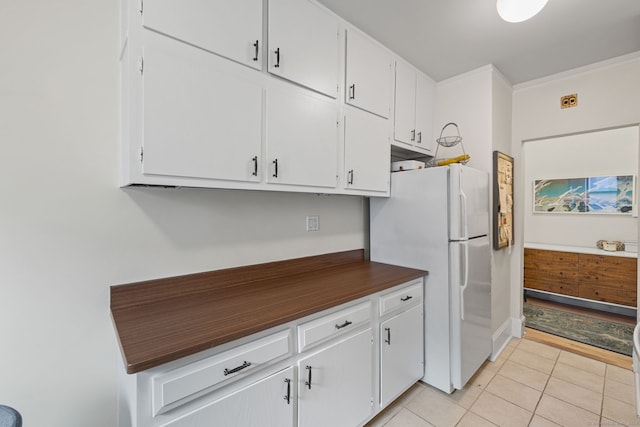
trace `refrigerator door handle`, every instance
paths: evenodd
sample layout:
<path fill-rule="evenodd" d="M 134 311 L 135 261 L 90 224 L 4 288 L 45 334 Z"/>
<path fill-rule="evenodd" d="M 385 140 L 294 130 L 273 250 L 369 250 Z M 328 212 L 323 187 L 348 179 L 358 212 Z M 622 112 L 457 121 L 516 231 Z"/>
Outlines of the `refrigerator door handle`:
<path fill-rule="evenodd" d="M 465 320 L 464 315 L 465 311 L 464 308 L 464 296 L 466 289 L 468 285 L 469 275 L 468 277 L 469 271 L 469 248 L 467 243 L 463 244 L 464 249 L 462 253 L 463 253 L 464 257 L 464 261 L 462 264 L 463 270 L 464 268 L 463 275 L 463 280 L 462 285 L 460 289 L 460 318 L 463 322 Z"/>
<path fill-rule="evenodd" d="M 460 190 L 461 214 L 460 218 L 462 238 L 464 239 L 468 238 L 468 231 L 467 208 L 467 197 L 464 191 Z"/>

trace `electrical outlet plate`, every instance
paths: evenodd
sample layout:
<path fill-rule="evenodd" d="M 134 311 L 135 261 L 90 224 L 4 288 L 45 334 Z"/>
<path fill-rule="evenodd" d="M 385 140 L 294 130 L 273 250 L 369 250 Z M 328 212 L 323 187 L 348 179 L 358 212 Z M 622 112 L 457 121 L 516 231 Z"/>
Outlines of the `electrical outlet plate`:
<path fill-rule="evenodd" d="M 571 95 L 562 96 L 560 100 L 561 105 L 561 109 L 564 109 L 574 107 L 578 105 L 578 98 L 577 94 L 569 94 Z"/>
<path fill-rule="evenodd" d="M 318 231 L 319 229 L 319 216 L 315 215 L 311 215 L 313 216 L 307 216 L 306 219 L 306 230 L 309 231 Z"/>

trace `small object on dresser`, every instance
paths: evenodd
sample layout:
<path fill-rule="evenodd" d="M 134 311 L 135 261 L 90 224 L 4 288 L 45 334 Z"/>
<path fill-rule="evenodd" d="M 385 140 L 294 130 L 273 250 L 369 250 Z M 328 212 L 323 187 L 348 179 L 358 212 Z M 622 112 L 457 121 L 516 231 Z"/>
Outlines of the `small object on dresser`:
<path fill-rule="evenodd" d="M 400 161 L 392 162 L 392 172 L 405 171 L 409 170 L 422 169 L 425 167 L 425 163 L 420 161 L 412 160 L 406 161 Z"/>
<path fill-rule="evenodd" d="M 624 242 L 618 241 L 598 240 L 596 243 L 597 248 L 607 251 L 621 251 L 625 250 L 625 246 Z"/>
<path fill-rule="evenodd" d="M 638 245 L 637 241 L 625 241 L 624 244 L 625 248 L 624 250 L 628 252 L 638 253 Z"/>

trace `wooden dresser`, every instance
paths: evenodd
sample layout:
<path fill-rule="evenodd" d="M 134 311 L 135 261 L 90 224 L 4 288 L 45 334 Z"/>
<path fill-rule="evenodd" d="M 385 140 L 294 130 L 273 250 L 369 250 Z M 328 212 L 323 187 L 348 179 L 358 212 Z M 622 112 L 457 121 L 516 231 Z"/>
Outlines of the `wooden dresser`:
<path fill-rule="evenodd" d="M 524 288 L 543 291 L 591 300 L 633 307 L 637 307 L 637 259 L 632 257 L 587 253 L 525 248 L 524 255 Z"/>

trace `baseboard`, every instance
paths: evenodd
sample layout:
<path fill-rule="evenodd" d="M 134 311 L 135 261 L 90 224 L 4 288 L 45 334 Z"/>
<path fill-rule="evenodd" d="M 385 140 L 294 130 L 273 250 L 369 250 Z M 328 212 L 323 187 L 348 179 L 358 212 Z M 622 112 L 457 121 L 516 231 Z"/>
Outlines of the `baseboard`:
<path fill-rule="evenodd" d="M 522 314 L 520 318 L 513 318 L 512 321 L 512 328 L 511 332 L 513 337 L 517 338 L 521 338 L 524 336 L 525 324 L 525 318 Z"/>
<path fill-rule="evenodd" d="M 512 333 L 512 319 L 508 317 L 503 324 L 492 334 L 492 352 L 489 358 L 490 361 L 495 361 L 499 356 L 509 342 L 513 334 Z"/>

